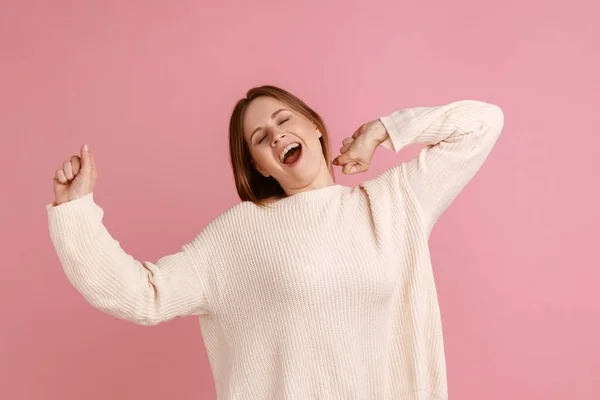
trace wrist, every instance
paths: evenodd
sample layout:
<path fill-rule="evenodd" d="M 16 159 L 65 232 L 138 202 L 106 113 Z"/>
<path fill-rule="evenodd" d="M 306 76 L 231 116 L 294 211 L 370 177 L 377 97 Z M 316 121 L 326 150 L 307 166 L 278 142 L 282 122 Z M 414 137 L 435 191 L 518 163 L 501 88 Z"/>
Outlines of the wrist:
<path fill-rule="evenodd" d="M 371 122 L 370 125 L 369 133 L 373 141 L 379 145 L 385 141 L 389 138 L 389 134 L 385 126 L 381 120 L 378 119 Z"/>

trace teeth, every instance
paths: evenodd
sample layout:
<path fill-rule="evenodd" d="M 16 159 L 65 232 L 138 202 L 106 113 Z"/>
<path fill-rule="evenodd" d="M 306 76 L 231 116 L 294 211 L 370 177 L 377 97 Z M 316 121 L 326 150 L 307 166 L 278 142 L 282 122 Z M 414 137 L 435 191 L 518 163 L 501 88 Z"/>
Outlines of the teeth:
<path fill-rule="evenodd" d="M 291 143 L 283 149 L 279 156 L 280 162 L 283 162 L 284 158 L 288 151 L 292 149 L 300 146 L 300 144 L 298 143 Z"/>

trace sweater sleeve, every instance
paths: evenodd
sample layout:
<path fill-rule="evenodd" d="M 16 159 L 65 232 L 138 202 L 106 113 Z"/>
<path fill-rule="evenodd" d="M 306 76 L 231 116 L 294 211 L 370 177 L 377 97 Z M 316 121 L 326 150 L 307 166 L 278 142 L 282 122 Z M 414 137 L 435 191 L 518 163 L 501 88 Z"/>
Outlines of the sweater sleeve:
<path fill-rule="evenodd" d="M 80 294 L 94 307 L 110 315 L 142 325 L 153 325 L 177 317 L 208 313 L 208 304 L 201 276 L 194 262 L 189 245 L 182 246 L 179 252 L 162 257 L 154 263 L 137 261 L 123 250 L 118 241 L 112 238 L 103 223 L 103 211 L 94 201 L 92 193 L 78 199 L 55 206 L 51 204 L 46 205 L 49 222 L 49 233 L 60 262 L 69 281 Z"/>
<path fill-rule="evenodd" d="M 396 153 L 409 144 L 428 144 L 417 157 L 392 169 L 389 174 L 397 174 L 391 181 L 402 179 L 416 199 L 428 234 L 439 217 L 474 176 L 484 162 L 498 138 L 503 128 L 504 120 L 503 112 L 498 106 L 474 100 L 462 100 L 445 105 L 433 107 L 419 107 L 402 109 L 380 118 L 390 137 L 380 145 Z"/>

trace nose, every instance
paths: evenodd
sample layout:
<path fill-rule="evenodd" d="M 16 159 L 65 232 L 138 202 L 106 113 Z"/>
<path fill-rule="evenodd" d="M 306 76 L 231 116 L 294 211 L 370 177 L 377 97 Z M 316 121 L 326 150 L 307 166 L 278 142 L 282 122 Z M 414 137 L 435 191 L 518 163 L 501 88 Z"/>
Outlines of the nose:
<path fill-rule="evenodd" d="M 286 133 L 282 132 L 278 132 L 273 135 L 272 146 L 275 146 L 278 142 L 279 140 L 284 138 L 286 135 Z"/>

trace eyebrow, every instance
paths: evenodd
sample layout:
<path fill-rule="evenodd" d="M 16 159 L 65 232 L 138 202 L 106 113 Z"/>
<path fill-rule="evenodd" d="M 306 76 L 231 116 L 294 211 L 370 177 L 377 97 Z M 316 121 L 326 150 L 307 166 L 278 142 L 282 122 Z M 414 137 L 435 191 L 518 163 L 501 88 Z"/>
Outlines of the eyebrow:
<path fill-rule="evenodd" d="M 272 119 L 276 117 L 281 111 L 285 111 L 288 109 L 282 108 L 272 113 L 271 118 Z M 252 132 L 250 139 L 251 140 L 255 133 L 262 129 L 261 125 Z"/>

